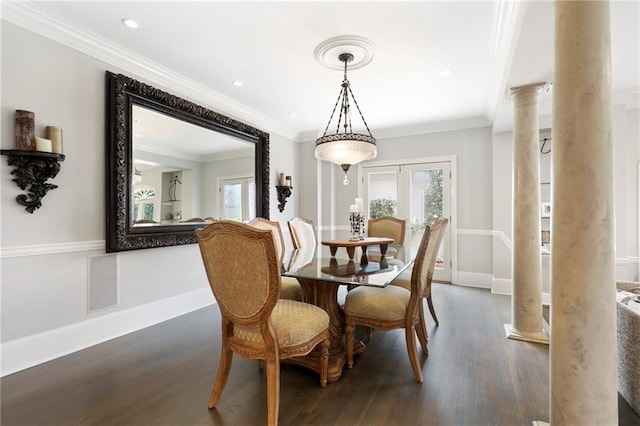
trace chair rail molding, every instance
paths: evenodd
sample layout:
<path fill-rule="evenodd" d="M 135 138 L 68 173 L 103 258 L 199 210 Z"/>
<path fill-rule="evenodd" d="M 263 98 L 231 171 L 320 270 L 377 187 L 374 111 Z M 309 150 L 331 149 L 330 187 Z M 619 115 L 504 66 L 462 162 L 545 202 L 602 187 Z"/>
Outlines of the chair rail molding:
<path fill-rule="evenodd" d="M 85 241 L 61 243 L 42 244 L 18 246 L 0 247 L 0 259 L 21 257 L 47 255 L 65 253 L 89 251 L 104 251 L 105 240 L 95 240 L 93 241 Z"/>

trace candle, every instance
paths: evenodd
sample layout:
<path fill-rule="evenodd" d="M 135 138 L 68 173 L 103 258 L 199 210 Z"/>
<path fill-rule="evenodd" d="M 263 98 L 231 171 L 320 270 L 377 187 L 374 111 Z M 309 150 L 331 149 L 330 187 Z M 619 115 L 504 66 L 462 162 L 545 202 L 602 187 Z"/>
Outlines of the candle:
<path fill-rule="evenodd" d="M 357 205 L 355 204 L 351 204 L 350 207 L 350 213 L 356 213 L 357 211 Z"/>
<path fill-rule="evenodd" d="M 285 186 L 286 184 L 285 178 L 285 174 L 284 173 L 280 173 L 279 176 L 279 185 L 281 186 Z"/>
<path fill-rule="evenodd" d="M 291 183 L 292 181 L 291 176 L 286 176 L 285 180 L 286 184 L 286 186 L 291 187 Z"/>
<path fill-rule="evenodd" d="M 19 110 L 15 110 L 15 133 L 16 149 L 21 150 L 32 150 L 36 149 L 35 142 L 35 115 L 32 111 Z"/>
<path fill-rule="evenodd" d="M 52 150 L 52 141 L 48 139 L 37 137 L 35 138 L 36 142 L 36 151 L 47 152 L 51 152 Z"/>
<path fill-rule="evenodd" d="M 363 212 L 363 199 L 361 198 L 355 198 L 355 204 L 357 207 L 357 212 Z"/>
<path fill-rule="evenodd" d="M 63 154 L 62 139 L 62 131 L 59 127 L 51 126 L 46 126 L 45 131 L 45 137 L 51 140 L 52 144 L 52 152 L 54 153 Z"/>

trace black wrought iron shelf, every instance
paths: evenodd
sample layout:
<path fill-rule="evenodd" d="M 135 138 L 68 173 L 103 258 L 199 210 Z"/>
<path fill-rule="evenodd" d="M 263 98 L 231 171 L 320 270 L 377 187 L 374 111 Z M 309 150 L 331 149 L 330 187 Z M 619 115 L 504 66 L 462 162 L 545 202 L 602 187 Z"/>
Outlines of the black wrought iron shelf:
<path fill-rule="evenodd" d="M 37 151 L 16 150 L 2 149 L 0 154 L 8 157 L 8 164 L 15 168 L 10 172 L 14 177 L 12 180 L 17 184 L 19 188 L 27 193 L 16 196 L 17 203 L 25 207 L 30 214 L 42 206 L 42 200 L 47 192 L 59 186 L 46 181 L 55 178 L 60 170 L 60 162 L 64 161 L 66 155 L 54 153 Z"/>

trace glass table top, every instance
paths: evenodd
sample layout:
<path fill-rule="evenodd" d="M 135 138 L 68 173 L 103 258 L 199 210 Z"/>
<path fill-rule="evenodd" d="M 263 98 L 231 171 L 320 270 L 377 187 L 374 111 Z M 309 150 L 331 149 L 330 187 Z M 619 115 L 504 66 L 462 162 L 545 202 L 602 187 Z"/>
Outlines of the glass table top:
<path fill-rule="evenodd" d="M 411 262 L 405 265 L 389 260 L 389 264 L 385 267 L 381 267 L 380 263 L 371 261 L 362 266 L 359 261 L 350 260 L 346 257 L 342 257 L 338 254 L 335 258 L 314 250 L 299 249 L 290 253 L 283 264 L 283 275 L 298 278 L 337 283 L 346 285 L 350 284 L 380 287 L 385 287 L 402 272 L 411 266 Z"/>

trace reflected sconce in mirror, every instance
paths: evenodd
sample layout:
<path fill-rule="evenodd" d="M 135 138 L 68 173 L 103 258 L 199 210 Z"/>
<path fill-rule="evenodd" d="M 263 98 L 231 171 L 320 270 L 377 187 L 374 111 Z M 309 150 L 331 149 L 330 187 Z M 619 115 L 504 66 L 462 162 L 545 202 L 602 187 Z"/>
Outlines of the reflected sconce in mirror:
<path fill-rule="evenodd" d="M 287 199 L 291 196 L 293 188 L 291 184 L 291 176 L 285 176 L 284 173 L 280 173 L 279 178 L 279 185 L 276 185 L 278 201 L 279 201 L 278 208 L 280 212 L 283 212 Z"/>

